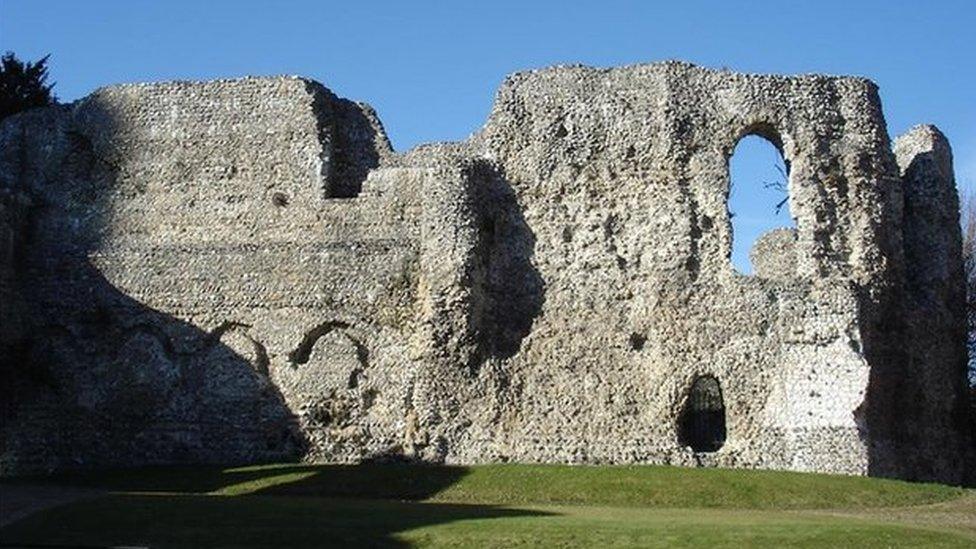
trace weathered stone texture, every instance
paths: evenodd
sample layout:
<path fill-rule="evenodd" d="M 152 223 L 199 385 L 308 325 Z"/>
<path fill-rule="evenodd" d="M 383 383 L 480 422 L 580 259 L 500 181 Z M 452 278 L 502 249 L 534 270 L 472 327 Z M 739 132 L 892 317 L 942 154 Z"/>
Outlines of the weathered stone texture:
<path fill-rule="evenodd" d="M 765 279 L 787 281 L 795 277 L 796 261 L 796 231 L 788 228 L 779 228 L 770 231 L 760 236 L 754 244 L 749 255 L 751 264 L 757 277 Z"/>
<path fill-rule="evenodd" d="M 134 85 L 102 89 L 74 105 L 24 113 L 0 124 L 0 234 L 9 235 L 0 271 L 3 316 L 4 373 L 15 403 L 5 413 L 2 451 L 4 472 L 98 464 L 285 459 L 345 461 L 394 456 L 457 463 L 500 461 L 704 464 L 960 480 L 968 441 L 963 423 L 958 213 L 947 143 L 935 129 L 914 130 L 891 150 L 875 85 L 861 78 L 745 76 L 675 62 L 610 69 L 563 67 L 516 74 L 504 82 L 485 128 L 467 141 L 393 154 L 372 109 L 334 96 L 317 83 L 295 78 Z M 731 266 L 728 159 L 740 137 L 758 133 L 779 147 L 790 167 L 790 207 L 798 228 L 771 232 L 754 246 L 755 277 L 741 275 Z M 723 393 L 728 435 L 720 450 L 701 454 L 679 444 L 678 421 L 695 378 L 716 377 Z"/>
<path fill-rule="evenodd" d="M 911 456 L 910 463 L 901 464 L 902 476 L 939 477 L 941 471 L 966 470 L 966 459 L 973 460 L 973 447 L 966 445 L 968 439 L 954 435 L 967 429 L 967 371 L 965 289 L 961 248 L 961 229 L 958 216 L 959 204 L 952 167 L 952 155 L 947 139 L 934 126 L 917 126 L 896 140 L 894 149 L 903 180 L 905 198 L 903 227 L 907 286 L 906 317 L 911 335 L 907 374 L 912 383 L 904 385 L 898 397 L 903 401 L 923 403 L 899 418 L 907 435 L 900 442 L 897 455 Z"/>

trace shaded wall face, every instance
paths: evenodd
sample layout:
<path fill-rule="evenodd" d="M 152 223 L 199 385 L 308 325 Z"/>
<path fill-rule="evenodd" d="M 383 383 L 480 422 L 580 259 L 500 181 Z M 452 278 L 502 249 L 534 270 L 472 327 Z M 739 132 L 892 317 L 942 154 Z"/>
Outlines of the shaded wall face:
<path fill-rule="evenodd" d="M 904 311 L 910 337 L 907 347 L 906 384 L 899 388 L 896 397 L 902 403 L 900 424 L 892 429 L 889 445 L 892 456 L 905 456 L 902 460 L 891 459 L 884 465 L 896 475 L 907 478 L 938 479 L 959 482 L 966 480 L 965 473 L 971 470 L 974 450 L 968 420 L 965 288 L 958 198 L 952 170 L 952 154 L 947 140 L 935 127 L 922 125 L 897 138 L 894 148 L 904 184 L 904 240 L 907 296 Z"/>
<path fill-rule="evenodd" d="M 407 202 L 368 198 L 331 199 L 331 184 L 377 156 L 359 151 L 353 157 L 337 151 L 333 117 L 340 101 L 321 87 L 295 78 L 211 83 L 131 86 L 103 90 L 70 107 L 31 112 L 2 126 L 4 188 L 30 198 L 30 222 L 18 241 L 25 262 L 17 267 L 17 293 L 30 313 L 17 342 L 24 349 L 16 378 L 24 388 L 3 440 L 6 470 L 52 466 L 183 461 L 247 461 L 290 458 L 327 451 L 333 459 L 385 450 L 395 442 L 390 419 L 370 430 L 370 413 L 400 416 L 407 375 L 388 381 L 409 350 L 403 333 L 409 322 L 417 248 Z M 364 370 L 376 364 L 380 374 Z M 352 114 L 342 112 L 347 127 Z"/>

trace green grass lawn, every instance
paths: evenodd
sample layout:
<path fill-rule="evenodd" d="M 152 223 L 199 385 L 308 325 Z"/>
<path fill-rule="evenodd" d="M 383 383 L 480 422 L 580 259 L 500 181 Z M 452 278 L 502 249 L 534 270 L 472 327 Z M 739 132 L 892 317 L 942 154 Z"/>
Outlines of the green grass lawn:
<path fill-rule="evenodd" d="M 127 470 L 30 481 L 103 488 L 108 494 L 40 512 L 0 530 L 0 544 L 127 545 L 158 547 L 311 547 L 359 545 L 382 546 L 549 546 L 682 547 L 745 546 L 976 547 L 976 497 L 969 491 L 945 486 L 863 478 L 777 472 L 637 466 L 629 467 L 583 467 L 532 465 L 500 465 L 465 467 L 377 464 L 356 466 L 281 465 L 239 468 L 204 467 Z"/>

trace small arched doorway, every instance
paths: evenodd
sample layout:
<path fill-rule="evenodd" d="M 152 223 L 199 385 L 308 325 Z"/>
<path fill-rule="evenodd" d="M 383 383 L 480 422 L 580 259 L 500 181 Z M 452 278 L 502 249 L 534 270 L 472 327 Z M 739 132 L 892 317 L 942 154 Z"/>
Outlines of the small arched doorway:
<path fill-rule="evenodd" d="M 715 377 L 708 375 L 696 377 L 692 385 L 679 421 L 679 441 L 682 446 L 689 446 L 696 452 L 715 452 L 721 448 L 726 439 L 725 407 L 719 382 Z"/>

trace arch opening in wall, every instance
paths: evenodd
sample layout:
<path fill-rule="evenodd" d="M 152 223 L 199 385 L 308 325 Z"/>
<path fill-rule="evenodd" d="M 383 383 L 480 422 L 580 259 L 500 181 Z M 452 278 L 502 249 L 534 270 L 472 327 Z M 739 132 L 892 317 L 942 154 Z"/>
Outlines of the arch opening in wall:
<path fill-rule="evenodd" d="M 753 248 L 763 237 L 780 228 L 795 229 L 796 225 L 790 210 L 789 197 L 790 163 L 783 157 L 781 141 L 775 131 L 767 128 L 761 128 L 749 132 L 738 141 L 728 162 L 729 174 L 729 191 L 727 204 L 731 227 L 731 262 L 738 272 L 748 275 L 756 274 L 757 268 L 752 256 Z"/>
<path fill-rule="evenodd" d="M 726 419 L 724 402 L 720 385 L 716 377 L 705 375 L 696 378 L 693 382 L 679 420 L 679 443 L 683 446 L 691 447 L 695 452 L 715 452 L 723 446 L 726 440 Z"/>

